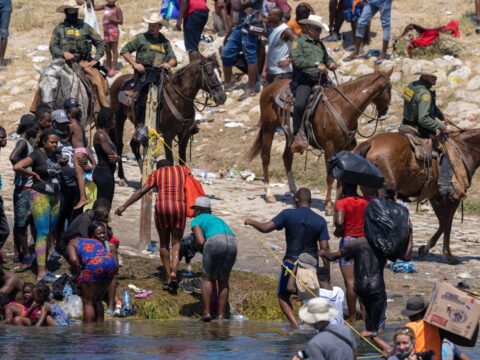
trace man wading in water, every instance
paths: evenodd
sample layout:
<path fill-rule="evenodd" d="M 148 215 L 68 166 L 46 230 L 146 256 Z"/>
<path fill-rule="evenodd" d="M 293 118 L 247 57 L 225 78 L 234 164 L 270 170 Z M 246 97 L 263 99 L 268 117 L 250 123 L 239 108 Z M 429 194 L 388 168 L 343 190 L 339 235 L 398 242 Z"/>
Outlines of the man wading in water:
<path fill-rule="evenodd" d="M 327 224 L 325 219 L 311 210 L 311 193 L 309 189 L 305 188 L 300 188 L 297 192 L 294 198 L 296 209 L 285 209 L 270 221 L 262 223 L 249 219 L 245 220 L 245 225 L 250 225 L 262 233 L 267 233 L 277 230 L 285 229 L 287 247 L 282 266 L 277 293 L 279 304 L 282 310 L 292 325 L 296 330 L 299 326 L 298 321 L 295 316 L 290 298 L 292 294 L 287 290 L 287 286 L 290 275 L 300 254 L 305 252 L 318 259 L 319 248 L 325 251 L 329 251 L 329 237 Z M 324 266 L 329 270 L 329 260 L 323 259 Z"/>

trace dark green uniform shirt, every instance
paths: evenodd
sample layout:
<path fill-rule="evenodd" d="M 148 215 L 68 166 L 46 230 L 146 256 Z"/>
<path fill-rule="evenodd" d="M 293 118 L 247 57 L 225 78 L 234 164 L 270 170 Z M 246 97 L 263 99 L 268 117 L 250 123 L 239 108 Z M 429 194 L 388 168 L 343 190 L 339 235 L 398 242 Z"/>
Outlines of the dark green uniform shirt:
<path fill-rule="evenodd" d="M 105 45 L 103 40 L 97 32 L 89 25 L 80 20 L 79 20 L 74 24 L 63 22 L 55 27 L 52 34 L 49 47 L 50 52 L 53 58 L 63 58 L 64 52 L 69 52 L 73 54 L 80 54 L 81 60 L 91 60 L 91 47 L 89 42 L 95 46 L 96 50 L 94 59 L 98 61 L 105 54 Z"/>
<path fill-rule="evenodd" d="M 176 60 L 176 58 L 170 43 L 162 33 L 158 39 L 154 38 L 147 33 L 143 33 L 138 35 L 131 41 L 122 48 L 120 54 L 130 53 L 131 54 L 135 52 L 136 62 L 145 66 L 151 66 L 159 67 L 161 63 L 165 63 L 172 59 Z"/>
<path fill-rule="evenodd" d="M 418 80 L 409 84 L 405 89 L 403 96 L 404 102 L 404 124 L 416 127 L 420 132 L 423 137 L 429 133 L 435 134 L 436 130 L 445 128 L 443 112 L 436 106 L 436 93 L 429 88 L 429 84 L 422 80 Z"/>
<path fill-rule="evenodd" d="M 303 34 L 291 43 L 291 54 L 294 67 L 306 74 L 313 77 L 319 77 L 321 73 L 317 66 L 321 64 L 328 66 L 335 62 L 329 55 L 322 41 L 318 40 L 313 40 L 305 34 Z"/>

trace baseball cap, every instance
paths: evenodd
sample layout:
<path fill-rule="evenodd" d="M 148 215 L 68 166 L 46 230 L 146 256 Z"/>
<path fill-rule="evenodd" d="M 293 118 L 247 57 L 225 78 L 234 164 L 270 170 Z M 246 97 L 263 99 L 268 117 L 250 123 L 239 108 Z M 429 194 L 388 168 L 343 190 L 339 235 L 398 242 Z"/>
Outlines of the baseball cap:
<path fill-rule="evenodd" d="M 61 110 L 56 110 L 52 112 L 51 116 L 52 120 L 53 121 L 59 124 L 68 123 L 70 123 L 70 121 L 65 111 L 60 109 Z"/>

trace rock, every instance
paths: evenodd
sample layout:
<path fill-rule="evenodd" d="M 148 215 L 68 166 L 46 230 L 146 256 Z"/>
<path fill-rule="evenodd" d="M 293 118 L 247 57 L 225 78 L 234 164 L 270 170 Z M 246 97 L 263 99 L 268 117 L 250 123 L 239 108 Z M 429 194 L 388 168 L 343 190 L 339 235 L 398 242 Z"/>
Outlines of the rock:
<path fill-rule="evenodd" d="M 31 79 L 33 80 L 30 80 L 25 83 L 25 87 L 30 90 L 32 89 L 36 89 L 38 86 L 38 81 Z"/>
<path fill-rule="evenodd" d="M 402 76 L 402 74 L 400 72 L 396 71 L 395 72 L 394 71 L 390 77 L 391 82 L 397 82 L 401 80 Z"/>
<path fill-rule="evenodd" d="M 13 102 L 8 106 L 8 112 L 12 112 L 26 108 L 26 105 L 24 103 L 17 101 Z"/>
<path fill-rule="evenodd" d="M 365 64 L 359 64 L 354 73 L 355 75 L 360 76 L 370 74 L 374 72 L 374 70 L 369 66 Z"/>
<path fill-rule="evenodd" d="M 401 96 L 398 93 L 398 92 L 393 89 L 392 88 L 391 95 L 391 104 L 403 104 L 403 100 Z"/>
<path fill-rule="evenodd" d="M 260 116 L 260 106 L 258 105 L 256 105 L 248 111 L 248 117 L 251 119 L 258 120 Z"/>
<path fill-rule="evenodd" d="M 471 69 L 467 66 L 461 66 L 460 68 L 452 72 L 448 75 L 448 80 L 449 84 L 456 84 L 464 80 L 466 80 L 470 77 L 471 73 Z"/>
<path fill-rule="evenodd" d="M 19 86 L 14 86 L 10 88 L 9 93 L 11 95 L 18 95 L 26 91 L 25 90 L 25 89 Z"/>
<path fill-rule="evenodd" d="M 454 66 L 462 66 L 463 64 L 463 63 L 460 59 L 453 57 L 455 56 L 448 55 L 446 55 L 441 58 L 444 60 L 448 63 L 453 67 Z"/>
<path fill-rule="evenodd" d="M 477 125 L 475 122 L 467 120 L 465 120 L 455 124 L 459 127 L 463 129 L 467 128 L 471 128 Z"/>
<path fill-rule="evenodd" d="M 341 84 L 352 80 L 355 78 L 352 76 L 339 76 L 338 78 L 338 82 Z"/>
<path fill-rule="evenodd" d="M 470 80 L 469 81 L 466 88 L 467 90 L 471 91 L 480 89 L 480 75 L 478 75 L 476 76 Z"/>
<path fill-rule="evenodd" d="M 457 120 L 479 115 L 480 113 L 480 108 L 476 104 L 460 101 L 450 102 L 444 112 L 449 115 L 454 119 L 458 119 Z"/>
<path fill-rule="evenodd" d="M 48 51 L 49 49 L 49 45 L 38 45 L 35 49 L 35 50 L 40 51 Z"/>
<path fill-rule="evenodd" d="M 9 81 L 6 83 L 6 87 L 9 88 L 22 84 L 30 79 L 27 77 L 20 77 L 22 78 L 17 78 Z"/>
<path fill-rule="evenodd" d="M 45 62 L 49 60 L 50 59 L 44 56 L 35 56 L 32 58 L 32 62 L 37 63 L 41 63 Z"/>
<path fill-rule="evenodd" d="M 463 90 L 459 90 L 455 92 L 455 96 L 458 100 L 470 102 L 475 103 L 480 99 L 480 91 L 475 92 L 471 92 Z"/>

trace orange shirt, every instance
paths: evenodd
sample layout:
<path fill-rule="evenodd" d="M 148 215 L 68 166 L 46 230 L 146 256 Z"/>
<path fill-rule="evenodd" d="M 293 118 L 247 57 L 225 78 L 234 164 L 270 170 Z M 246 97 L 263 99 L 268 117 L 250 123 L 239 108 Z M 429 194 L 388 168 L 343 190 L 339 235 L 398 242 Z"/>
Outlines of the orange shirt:
<path fill-rule="evenodd" d="M 404 326 L 410 328 L 414 332 L 415 336 L 415 352 L 423 352 L 433 350 L 435 354 L 433 360 L 440 360 L 441 354 L 441 341 L 439 332 L 438 328 L 428 323 L 423 320 L 417 321 L 408 323 Z"/>
<path fill-rule="evenodd" d="M 287 25 L 291 28 L 293 32 L 296 36 L 301 36 L 299 35 L 303 34 L 303 27 L 293 18 L 288 21 Z"/>

